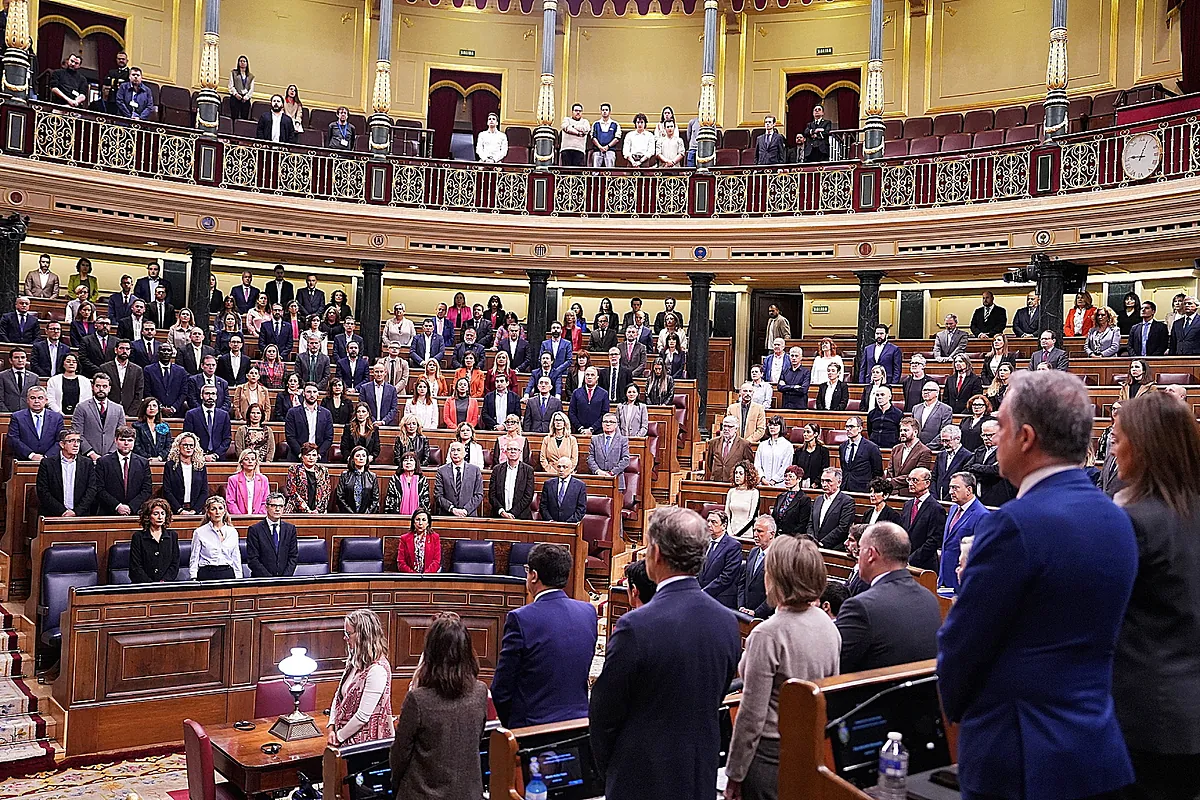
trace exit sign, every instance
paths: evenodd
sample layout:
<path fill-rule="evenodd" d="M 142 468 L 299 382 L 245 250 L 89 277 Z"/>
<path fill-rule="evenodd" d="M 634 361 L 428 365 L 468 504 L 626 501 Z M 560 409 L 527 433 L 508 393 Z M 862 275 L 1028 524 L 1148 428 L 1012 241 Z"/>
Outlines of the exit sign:
<path fill-rule="evenodd" d="M 460 57 L 475 57 L 476 53 L 473 49 L 459 49 L 458 53 Z M 832 52 L 832 50 L 829 51 Z"/>
<path fill-rule="evenodd" d="M 834 54 L 834 47 L 820 47 L 816 49 L 816 56 L 828 56 Z"/>
<path fill-rule="evenodd" d="M 811 308 L 811 313 L 829 313 L 829 305 L 813 305 Z"/>

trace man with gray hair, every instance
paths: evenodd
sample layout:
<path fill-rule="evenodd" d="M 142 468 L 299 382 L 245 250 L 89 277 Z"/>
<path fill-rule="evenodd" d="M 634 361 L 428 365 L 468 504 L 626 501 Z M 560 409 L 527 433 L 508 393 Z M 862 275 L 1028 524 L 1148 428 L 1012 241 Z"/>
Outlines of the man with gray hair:
<path fill-rule="evenodd" d="M 737 606 L 741 613 L 763 620 L 775 612 L 767 600 L 765 585 L 765 562 L 767 551 L 777 534 L 777 523 L 770 514 L 762 514 L 753 521 L 752 534 L 756 546 L 749 552 L 738 590 Z"/>
<path fill-rule="evenodd" d="M 814 500 L 807 533 L 824 548 L 840 549 L 846 540 L 848 532 L 854 520 L 855 504 L 853 498 L 841 491 L 843 472 L 837 468 L 827 468 L 820 474 L 820 487 L 823 493 Z"/>
<path fill-rule="evenodd" d="M 935 450 L 939 448 L 939 435 L 944 428 L 953 422 L 953 409 L 939 399 L 941 388 L 935 380 L 926 380 L 920 390 L 921 403 L 911 408 L 912 415 L 919 424 L 919 437 L 922 443 Z"/>
<path fill-rule="evenodd" d="M 842 638 L 840 669 L 842 673 L 881 668 L 933 658 L 937 655 L 937 630 L 941 623 L 940 609 L 936 596 L 916 582 L 907 566 L 910 555 L 909 534 L 895 523 L 879 522 L 867 527 L 860 538 L 857 562 L 860 579 L 870 587 L 846 601 L 842 606 L 835 621 Z"/>
<path fill-rule="evenodd" d="M 713 795 L 719 762 L 720 732 L 718 709 L 736 669 L 742 648 L 736 615 L 702 591 L 696 577 L 703 563 L 709 539 L 703 519 L 695 511 L 675 506 L 661 506 L 651 513 L 647 526 L 646 570 L 658 587 L 652 601 L 621 616 L 608 638 L 604 669 L 594 684 L 589 707 L 590 739 L 597 768 L 604 777 L 607 800 L 689 800 Z"/>
<path fill-rule="evenodd" d="M 743 461 L 753 461 L 754 453 L 747 441 L 738 435 L 738 421 L 737 417 L 726 415 L 722 421 L 719 436 L 707 442 L 707 454 L 705 470 L 707 481 L 726 482 L 731 480 L 735 465 Z"/>
<path fill-rule="evenodd" d="M 989 419 L 981 424 L 981 436 L 983 443 L 973 454 L 965 469 L 977 477 L 979 487 L 977 494 L 986 506 L 997 507 L 1009 501 L 1016 496 L 1016 487 L 1001 475 L 998 459 L 998 449 L 996 445 L 996 438 L 1000 425 L 996 419 Z"/>
<path fill-rule="evenodd" d="M 940 635 L 939 688 L 946 717 L 959 724 L 959 778 L 964 796 L 1023 796 L 1031 786 L 1041 798 L 1108 798 L 1135 778 L 1112 702 L 1113 653 L 1137 571 L 1138 549 L 1130 519 L 1095 486 L 1080 466 L 1087 458 L 1093 422 L 1092 402 L 1080 377 L 1055 370 L 1014 374 L 999 413 L 996 441 L 1000 474 L 1019 487 L 1016 499 L 977 523 L 966 579 Z"/>
<path fill-rule="evenodd" d="M 939 501 L 949 500 L 949 482 L 952 475 L 964 469 L 973 456 L 971 452 L 961 446 L 961 430 L 958 425 L 947 424 L 940 431 L 941 448 L 936 457 L 934 472 L 934 494 Z M 972 482 L 973 489 L 977 482 Z"/>
<path fill-rule="evenodd" d="M 948 480 L 948 490 L 952 505 L 943 537 L 943 545 L 939 563 L 939 586 L 955 590 L 960 586 L 957 574 L 962 540 L 973 536 L 977 523 L 990 512 L 979 501 L 976 496 L 977 481 L 973 475 L 967 472 L 955 472 Z"/>
<path fill-rule="evenodd" d="M 728 406 L 726 413 L 726 418 L 733 417 L 737 422 L 740 436 L 750 443 L 758 443 L 766 433 L 766 415 L 764 407 L 760 404 L 753 402 L 754 386 L 751 382 L 744 382 L 739 388 L 739 401 Z"/>
<path fill-rule="evenodd" d="M 1173 321 L 1169 341 L 1169 351 L 1171 355 L 1195 355 L 1200 354 L 1200 322 L 1197 318 L 1197 298 L 1193 296 L 1186 296 L 1183 301 L 1183 313 Z"/>

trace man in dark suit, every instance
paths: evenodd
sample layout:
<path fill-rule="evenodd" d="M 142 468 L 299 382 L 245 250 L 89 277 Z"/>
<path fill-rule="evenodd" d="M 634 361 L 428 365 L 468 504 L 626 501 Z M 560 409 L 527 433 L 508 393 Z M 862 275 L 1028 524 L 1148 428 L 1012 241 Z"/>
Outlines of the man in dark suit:
<path fill-rule="evenodd" d="M 901 380 L 903 355 L 899 347 L 889 341 L 889 326 L 880 323 L 875 330 L 875 342 L 865 348 L 859 372 L 859 383 L 866 384 L 870 383 L 870 377 L 874 366 L 879 365 L 883 367 L 887 375 L 888 384 L 895 384 Z"/>
<path fill-rule="evenodd" d="M 175 352 L 171 344 L 167 343 L 160 347 L 157 362 L 149 365 L 143 370 L 144 388 L 144 395 L 157 398 L 163 415 L 169 417 L 181 416 L 187 407 L 187 393 L 188 375 L 183 368 L 173 363 Z"/>
<path fill-rule="evenodd" d="M 775 520 L 769 515 L 761 515 L 754 520 L 753 535 L 756 545 L 748 554 L 738 592 L 737 607 L 740 612 L 759 619 L 765 619 L 775 612 L 767 600 L 765 585 L 765 560 L 768 548 L 776 537 L 777 529 Z"/>
<path fill-rule="evenodd" d="M 422 323 L 422 331 L 411 341 L 409 358 L 412 366 L 419 368 L 423 367 L 426 361 L 430 359 L 440 362 L 444 354 L 444 343 L 441 337 L 434 332 L 434 323 L 429 318 Z"/>
<path fill-rule="evenodd" d="M 348 318 L 342 321 L 344 332 L 333 337 L 333 360 L 338 361 L 349 356 L 349 345 L 353 343 L 357 344 L 360 355 L 364 354 L 365 344 L 363 337 L 355 333 L 356 323 L 353 318 Z M 480 353 L 480 360 L 478 366 L 483 370 L 482 347 Z"/>
<path fill-rule="evenodd" d="M 151 319 L 143 319 L 139 337 L 132 341 L 130 359 L 140 367 L 144 368 L 150 364 L 157 362 L 159 349 L 162 345 L 156 340 L 157 326 Z"/>
<path fill-rule="evenodd" d="M 15 303 L 15 310 L 4 314 L 0 319 L 0 340 L 16 344 L 32 344 L 38 337 L 40 326 L 37 313 L 30 311 L 31 300 L 27 297 L 18 297 Z"/>
<path fill-rule="evenodd" d="M 608 393 L 598 386 L 598 374 L 595 367 L 588 367 L 584 375 L 584 385 L 573 391 L 568 409 L 572 430 L 576 433 L 590 432 L 595 434 L 601 432 L 603 415 L 610 411 L 610 399 Z"/>
<path fill-rule="evenodd" d="M 282 319 L 283 307 L 275 303 L 272 307 L 272 319 L 263 322 L 259 330 L 259 351 L 260 357 L 264 354 L 267 347 L 272 344 L 277 345 L 282 360 L 290 360 L 294 342 L 291 324 Z"/>
<path fill-rule="evenodd" d="M 853 498 L 841 491 L 844 472 L 836 468 L 825 468 L 819 479 L 823 494 L 814 499 L 808 527 L 808 534 L 823 547 L 831 549 L 840 549 L 846 540 L 850 528 L 854 521 L 855 505 Z"/>
<path fill-rule="evenodd" d="M 129 358 L 133 350 L 128 340 L 120 340 L 117 346 L 114 360 L 101 365 L 101 371 L 110 377 L 112 386 L 110 398 L 121 404 L 128 418 L 135 419 L 144 395 L 144 379 L 143 370 Z"/>
<path fill-rule="evenodd" d="M 167 300 L 169 289 L 166 284 L 160 284 L 156 291 L 156 296 L 150 301 L 146 310 L 146 317 L 154 322 L 157 327 L 165 330 L 176 323 L 176 308 Z"/>
<path fill-rule="evenodd" d="M 241 276 L 241 282 L 230 290 L 230 294 L 233 298 L 239 314 L 244 316 L 250 309 L 255 307 L 260 291 L 257 287 L 252 285 L 253 276 L 250 271 L 244 270 Z"/>
<path fill-rule="evenodd" d="M 938 552 L 942 546 L 942 536 L 946 523 L 946 511 L 931 494 L 932 474 L 927 468 L 916 468 L 908 475 L 908 490 L 912 497 L 905 504 L 901 512 L 902 524 L 909 536 L 911 553 L 910 562 L 914 567 L 937 570 Z"/>
<path fill-rule="evenodd" d="M 1021 337 L 1037 337 L 1041 331 L 1041 320 L 1040 297 L 1036 290 L 1031 290 L 1027 296 L 1027 305 L 1015 313 L 1012 326 L 1014 335 Z"/>
<path fill-rule="evenodd" d="M 96 463 L 98 510 L 99 515 L 137 516 L 144 502 L 150 498 L 153 489 L 149 462 L 146 458 L 133 452 L 135 433 L 132 427 L 124 426 L 117 429 L 115 437 L 116 450 L 101 457 Z"/>
<path fill-rule="evenodd" d="M 569 457 L 563 456 L 554 463 L 556 477 L 545 481 L 540 495 L 538 515 L 542 520 L 564 522 L 575 524 L 580 522 L 586 514 L 587 496 L 586 485 L 573 475 L 574 465 Z"/>
<path fill-rule="evenodd" d="M 276 264 L 273 271 L 274 279 L 266 285 L 265 290 L 268 302 L 272 306 L 276 304 L 286 307 L 295 297 L 293 284 L 285 279 L 285 270 L 282 264 Z"/>
<path fill-rule="evenodd" d="M 489 485 L 489 505 L 493 516 L 508 519 L 532 519 L 531 505 L 534 494 L 535 477 L 533 468 L 522 460 L 522 447 L 510 442 L 504 449 L 502 461 L 494 467 Z"/>
<path fill-rule="evenodd" d="M 1021 796 L 1031 792 L 1045 798 L 1108 798 L 1135 780 L 1112 698 L 1114 652 L 1138 570 L 1138 543 L 1129 517 L 1101 492 L 1082 469 L 1091 441 L 1093 413 L 1086 386 L 1077 375 L 1053 371 L 1014 374 L 999 413 L 998 447 L 1001 474 L 1021 488 L 1021 496 L 979 522 L 956 601 L 939 633 L 938 686 L 945 715 L 958 726 L 958 776 L 964 797 Z"/>
<path fill-rule="evenodd" d="M 980 377 L 972 370 L 969 356 L 964 353 L 955 356 L 953 363 L 953 374 L 947 378 L 943 393 L 943 400 L 951 409 L 954 414 L 963 414 L 967 412 L 967 403 L 970 398 L 982 392 L 982 385 Z"/>
<path fill-rule="evenodd" d="M 1175 320 L 1171 331 L 1169 344 L 1170 354 L 1178 356 L 1200 354 L 1200 319 L 1197 319 L 1197 298 L 1188 295 L 1183 302 L 1183 314 Z"/>
<path fill-rule="evenodd" d="M 1049 369 L 1065 371 L 1069 369 L 1069 355 L 1057 346 L 1054 331 L 1046 330 L 1039 335 L 1039 343 L 1040 347 L 1030 359 L 1029 370 L 1037 370 L 1043 363 L 1047 364 Z"/>
<path fill-rule="evenodd" d="M 1004 332 L 1007 325 L 1007 312 L 1005 308 L 995 305 L 993 292 L 985 290 L 981 295 L 982 305 L 974 311 L 970 325 L 972 334 L 977 338 L 990 338 Z"/>
<path fill-rule="evenodd" d="M 941 624 L 940 606 L 934 594 L 916 582 L 907 568 L 910 553 L 908 533 L 895 523 L 880 522 L 867 527 L 859 544 L 858 567 L 860 577 L 870 588 L 843 603 L 835 621 L 842 638 L 841 671 L 845 673 L 881 668 L 937 657 L 937 631 Z"/>
<path fill-rule="evenodd" d="M 1132 327 L 1128 336 L 1129 355 L 1134 356 L 1152 356 L 1165 355 L 1169 349 L 1170 341 L 1170 333 L 1164 323 L 1158 321 L 1154 318 L 1156 313 L 1156 304 L 1151 301 L 1143 301 L 1141 305 L 1141 315 L 1142 321 Z"/>
<path fill-rule="evenodd" d="M 263 113 L 257 122 L 256 139 L 263 141 L 288 144 L 297 142 L 298 137 L 292 118 L 283 112 L 283 98 L 279 95 L 272 95 L 271 100 L 271 109 Z"/>
<path fill-rule="evenodd" d="M 538 544 L 530 551 L 526 564 L 526 589 L 533 602 L 508 612 L 491 688 L 492 699 L 502 724 L 511 729 L 584 718 L 588 713 L 589 672 L 595 653 L 597 634 L 596 609 L 588 602 L 569 598 L 563 590 L 571 575 L 572 559 L 565 547 L 549 544 Z"/>
<path fill-rule="evenodd" d="M 666 297 L 664 300 L 664 310 L 656 314 L 653 327 L 653 333 L 656 337 L 665 327 L 666 314 L 674 314 L 677 322 L 677 328 L 682 329 L 685 324 L 682 313 L 677 308 L 677 303 L 675 297 Z"/>
<path fill-rule="evenodd" d="M 396 424 L 398 409 L 398 399 L 395 387 L 387 381 L 385 368 L 382 363 L 376 363 L 371 369 L 372 381 L 359 383 L 355 388 L 360 401 L 368 406 L 373 420 L 379 425 L 390 426 Z"/>
<path fill-rule="evenodd" d="M 525 432 L 532 433 L 549 433 L 550 420 L 554 413 L 562 411 L 562 405 L 559 399 L 551 394 L 553 386 L 552 379 L 542 375 L 537 381 L 537 394 L 530 396 L 526 401 L 522 427 Z"/>
<path fill-rule="evenodd" d="M 438 514 L 462 517 L 480 516 L 483 498 L 482 475 L 479 469 L 465 460 L 465 448 L 462 442 L 451 442 L 448 449 L 449 461 L 438 469 L 436 483 L 436 510 Z"/>
<path fill-rule="evenodd" d="M 842 485 L 846 491 L 866 492 L 872 479 L 883 475 L 882 456 L 879 447 L 863 435 L 862 423 L 860 417 L 849 417 L 844 425 L 848 438 L 839 447 L 842 475 Z"/>
<path fill-rule="evenodd" d="M 570 364 L 572 355 L 572 343 L 562 337 L 562 324 L 555 320 L 550 326 L 550 336 L 542 342 L 539 352 L 539 364 L 541 353 L 549 353 L 552 357 L 552 368 L 564 368 Z"/>
<path fill-rule="evenodd" d="M 140 298 L 136 298 L 132 304 L 130 316 L 120 319 L 117 326 L 117 333 L 119 338 L 131 341 L 139 337 L 142 327 L 142 322 L 148 319 L 146 312 L 146 303 Z"/>
<path fill-rule="evenodd" d="M 830 160 L 830 139 L 833 128 L 832 122 L 824 117 L 824 108 L 820 105 L 816 105 L 813 110 L 813 120 L 808 123 L 800 136 L 803 146 L 803 162 L 808 163 Z"/>
<path fill-rule="evenodd" d="M 621 351 L 615 344 L 608 352 L 608 365 L 599 369 L 599 384 L 605 391 L 610 399 L 610 403 L 617 404 L 624 402 L 626 389 L 633 381 L 632 372 L 621 364 Z"/>
<path fill-rule="evenodd" d="M 252 364 L 251 360 L 243 353 L 243 338 L 241 334 L 233 334 L 229 340 L 230 351 L 218 357 L 216 367 L 216 375 L 224 379 L 229 386 L 238 386 L 246 382 L 246 376 Z"/>
<path fill-rule="evenodd" d="M 461 342 L 454 348 L 452 364 L 455 369 L 465 367 L 464 357 L 467 352 L 471 352 L 475 355 L 476 361 L 475 366 L 479 369 L 485 369 L 485 350 L 484 345 L 478 342 L 477 331 L 472 326 L 463 329 Z"/>
<path fill-rule="evenodd" d="M 325 461 L 334 438 L 334 429 L 331 412 L 319 404 L 320 390 L 316 383 L 309 382 L 304 385 L 302 403 L 289 409 L 285 418 L 285 436 L 291 460 L 298 462 L 302 445 L 309 442 L 317 444 L 320 460 Z"/>
<path fill-rule="evenodd" d="M 298 545 L 296 527 L 282 518 L 286 502 L 285 497 L 276 491 L 266 497 L 266 518 L 252 525 L 247 532 L 247 544 L 246 561 L 251 571 L 251 578 L 285 577 L 294 575 L 298 561 Z"/>
<path fill-rule="evenodd" d="M 66 342 L 61 339 L 61 324 L 57 321 L 50 321 L 46 327 L 47 337 L 34 343 L 31 349 L 31 368 L 37 375 L 48 378 L 63 372 L 63 362 L 70 349 Z"/>
<path fill-rule="evenodd" d="M 157 288 L 162 288 L 164 292 L 163 301 L 167 303 L 171 302 L 170 286 L 161 276 L 161 265 L 156 259 L 146 264 L 147 275 L 137 279 L 133 291 L 134 295 L 144 300 L 149 308 L 156 299 Z M 168 327 L 174 322 L 173 318 L 163 327 Z"/>
<path fill-rule="evenodd" d="M 321 351 L 321 343 L 316 339 L 307 339 L 307 350 L 296 357 L 294 364 L 293 371 L 300 379 L 302 384 L 311 382 L 323 388 L 327 385 L 329 374 L 330 358 Z"/>
<path fill-rule="evenodd" d="M 985 505 L 991 507 L 998 507 L 1011 500 L 1016 496 L 1016 487 L 1000 474 L 995 437 L 999 430 L 999 423 L 995 420 L 987 420 L 981 426 L 982 446 L 975 450 L 965 469 L 976 477 L 979 485 L 978 496 Z"/>
<path fill-rule="evenodd" d="M 556 395 L 562 395 L 562 375 L 566 371 L 564 367 L 553 367 L 553 356 L 549 353 L 544 351 L 539 355 L 538 363 L 532 370 L 530 380 L 526 388 L 526 395 L 532 396 L 536 393 L 539 380 L 543 377 L 547 377 L 550 381 L 550 393 Z"/>
<path fill-rule="evenodd" d="M 597 768 L 605 779 L 607 800 L 694 800 L 714 795 L 721 739 L 718 710 L 735 672 L 742 647 L 736 615 L 702 591 L 694 576 L 700 571 L 709 541 L 702 518 L 690 509 L 668 506 L 655 509 L 648 520 L 646 570 L 658 587 L 651 601 L 621 616 L 607 640 L 605 665 L 593 688 L 588 711 L 590 739 Z"/>
<path fill-rule="evenodd" d="M 48 517 L 63 517 L 88 516 L 93 515 L 97 491 L 94 462 L 89 458 L 79 457 L 82 439 L 80 433 L 71 428 L 63 428 L 59 435 L 60 452 L 46 457 L 40 461 L 36 481 L 36 491 L 38 499 L 38 514 Z"/>
<path fill-rule="evenodd" d="M 521 415 L 520 397 L 509 389 L 509 383 L 507 375 L 500 373 L 495 376 L 495 391 L 487 393 L 484 398 L 481 416 L 481 430 L 496 431 L 504 430 L 504 421 L 508 415 Z"/>
<path fill-rule="evenodd" d="M 369 360 L 360 356 L 360 346 L 357 342 L 351 341 L 348 346 L 348 350 L 345 356 L 339 359 L 337 363 L 338 373 L 346 387 L 355 387 L 367 381 L 369 373 Z"/>
<path fill-rule="evenodd" d="M 222 378 L 216 375 L 216 358 L 210 354 L 204 357 L 199 374 L 189 377 L 186 384 L 186 399 L 188 408 L 193 409 L 200 407 L 202 403 L 201 393 L 203 388 L 207 386 L 216 388 L 216 406 L 228 412 L 231 408 L 231 402 L 229 394 L 229 384 Z"/>
<path fill-rule="evenodd" d="M 17 347 L 10 351 L 10 368 L 0 372 L 0 411 L 15 412 L 26 407 L 26 395 L 31 388 L 39 385 L 39 378 L 37 374 L 29 369 L 27 352 L 22 348 Z"/>
<path fill-rule="evenodd" d="M 184 368 L 189 375 L 196 375 L 201 372 L 204 359 L 209 356 L 216 356 L 215 350 L 211 347 L 204 344 L 204 334 L 199 328 L 193 327 L 189 334 L 189 343 L 177 355 L 177 363 Z"/>
<path fill-rule="evenodd" d="M 776 118 L 772 115 L 767 115 L 764 120 L 765 132 L 759 136 L 756 142 L 755 159 L 755 165 L 776 165 L 784 163 L 786 155 L 786 143 L 783 136 L 776 129 Z"/>
<path fill-rule="evenodd" d="M 42 386 L 36 386 L 29 389 L 26 396 L 26 407 L 14 412 L 10 419 L 7 437 L 8 446 L 16 459 L 40 461 L 46 456 L 57 453 L 58 434 L 64 427 L 64 416 L 47 405 L 47 392 Z"/>
<path fill-rule="evenodd" d="M 324 291 L 317 287 L 317 275 L 309 274 L 306 278 L 306 287 L 300 290 L 296 298 L 301 314 L 306 318 L 323 313 L 326 303 Z"/>
<path fill-rule="evenodd" d="M 952 503 L 942 539 L 943 543 L 938 568 L 938 586 L 957 590 L 959 586 L 957 572 L 963 539 L 974 535 L 977 523 L 990 512 L 976 498 L 977 480 L 968 472 L 957 472 L 949 479 L 949 492 Z"/>
<path fill-rule="evenodd" d="M 808 398 L 811 381 L 811 371 L 802 365 L 802 351 L 800 347 L 794 346 L 789 350 L 787 362 L 783 368 L 777 387 L 782 397 L 781 408 L 804 410 L 808 408 Z"/>
<path fill-rule="evenodd" d="M 630 324 L 625 330 L 625 339 L 618 347 L 620 366 L 626 368 L 634 378 L 644 377 L 646 372 L 647 358 L 647 349 L 645 345 L 638 341 L 638 329 Z"/>
<path fill-rule="evenodd" d="M 529 350 L 528 341 L 520 335 L 520 324 L 515 322 L 508 325 L 509 336 L 507 340 L 498 344 L 497 350 L 502 350 L 508 353 L 511 368 L 518 372 L 525 372 L 529 367 Z"/>
<path fill-rule="evenodd" d="M 941 429 L 940 436 L 942 448 L 937 454 L 934 471 L 934 494 L 939 501 L 949 500 L 949 482 L 952 475 L 966 468 L 974 454 L 961 446 L 961 429 L 956 425 L 946 425 Z"/>
<path fill-rule="evenodd" d="M 731 480 L 734 467 L 743 461 L 753 461 L 754 456 L 753 451 L 748 442 L 738 435 L 739 423 L 736 417 L 728 415 L 722 421 L 719 436 L 708 441 L 705 465 L 705 479 L 714 482 L 727 482 Z"/>
<path fill-rule="evenodd" d="M 738 594 L 744 570 L 740 543 L 733 537 L 728 534 L 728 514 L 723 510 L 714 510 L 708 514 L 706 522 L 710 540 L 703 564 L 698 579 L 701 589 L 726 607 L 732 609 L 737 608 Z"/>
<path fill-rule="evenodd" d="M 107 309 L 108 317 L 112 322 L 117 323 L 131 315 L 134 300 L 138 299 L 133 292 L 133 281 L 130 275 L 122 275 L 120 279 L 120 291 L 113 293 L 108 300 Z"/>
<path fill-rule="evenodd" d="M 617 334 L 615 330 L 609 327 L 609 319 L 607 315 L 602 315 L 596 319 L 596 323 L 590 333 L 587 349 L 591 352 L 598 353 L 608 353 L 617 343 Z"/>
<path fill-rule="evenodd" d="M 205 385 L 200 390 L 200 405 L 189 410 L 185 416 L 183 430 L 195 434 L 199 440 L 199 445 L 204 452 L 204 461 L 211 462 L 223 460 L 227 455 L 232 439 L 230 416 L 224 409 L 217 406 L 217 388 L 212 385 Z"/>

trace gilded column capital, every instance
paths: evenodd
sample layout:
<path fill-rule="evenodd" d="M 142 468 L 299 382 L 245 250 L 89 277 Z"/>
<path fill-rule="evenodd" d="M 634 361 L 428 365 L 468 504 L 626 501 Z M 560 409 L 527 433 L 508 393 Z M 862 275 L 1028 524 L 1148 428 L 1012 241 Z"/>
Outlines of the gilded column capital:
<path fill-rule="evenodd" d="M 29 25 L 29 15 L 28 0 L 9 0 L 7 12 L 7 21 L 4 33 L 6 46 L 24 51 L 30 46 L 31 40 Z"/>
<path fill-rule="evenodd" d="M 375 114 L 389 115 L 391 94 L 390 79 L 390 61 L 384 60 L 377 61 L 372 97 L 372 109 Z"/>

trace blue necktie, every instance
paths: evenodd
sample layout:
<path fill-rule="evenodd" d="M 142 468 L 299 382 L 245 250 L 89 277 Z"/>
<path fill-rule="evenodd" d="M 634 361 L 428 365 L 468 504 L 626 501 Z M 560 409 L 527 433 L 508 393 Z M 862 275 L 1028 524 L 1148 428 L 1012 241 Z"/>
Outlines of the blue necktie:
<path fill-rule="evenodd" d="M 567 486 L 567 482 L 562 479 L 559 479 L 559 488 L 558 497 L 559 505 L 561 506 L 563 502 L 565 497 L 565 493 Z"/>
<path fill-rule="evenodd" d="M 277 554 L 278 553 L 280 540 L 279 535 L 278 524 L 274 522 L 271 526 L 273 546 Z"/>
<path fill-rule="evenodd" d="M 1142 346 L 1141 351 L 1144 356 L 1146 353 L 1147 344 L 1148 338 L 1148 334 L 1150 327 L 1150 323 L 1143 323 L 1142 330 Z"/>

